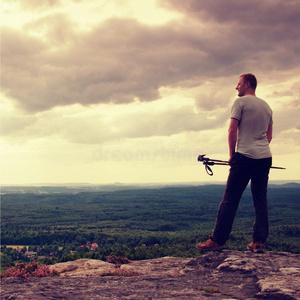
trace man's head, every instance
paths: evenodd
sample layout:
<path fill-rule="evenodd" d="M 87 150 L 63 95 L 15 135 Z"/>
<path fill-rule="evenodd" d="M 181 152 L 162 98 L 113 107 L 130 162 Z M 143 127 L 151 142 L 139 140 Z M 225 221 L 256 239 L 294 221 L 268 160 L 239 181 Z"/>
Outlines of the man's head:
<path fill-rule="evenodd" d="M 256 85 L 257 87 L 257 82 L 256 78 L 253 74 L 249 73 L 245 74 L 242 74 L 239 78 L 237 86 L 236 85 L 236 90 L 238 90 L 238 96 L 243 97 L 241 96 L 250 95 L 255 95 Z"/>

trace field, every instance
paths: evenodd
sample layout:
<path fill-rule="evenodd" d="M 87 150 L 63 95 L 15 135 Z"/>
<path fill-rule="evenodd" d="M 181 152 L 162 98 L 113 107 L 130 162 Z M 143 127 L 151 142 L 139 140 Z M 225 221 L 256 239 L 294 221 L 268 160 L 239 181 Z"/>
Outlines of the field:
<path fill-rule="evenodd" d="M 10 248 L 16 250 L 20 249 L 20 250 L 24 248 L 26 248 L 27 251 L 29 249 L 29 245 L 6 245 L 7 248 Z"/>
<path fill-rule="evenodd" d="M 4 245 L 29 245 L 29 251 L 35 251 L 48 263 L 76 259 L 82 257 L 87 257 L 104 259 L 109 255 L 115 254 L 125 256 L 132 259 L 141 259 L 152 258 L 169 255 L 175 256 L 192 257 L 197 255 L 195 247 L 196 242 L 206 239 L 213 227 L 217 211 L 224 189 L 223 185 L 206 185 L 200 186 L 124 189 L 120 188 L 110 191 L 76 192 L 58 192 L 39 193 L 29 192 L 7 193 L 2 195 L 1 238 L 2 251 L 5 255 L 4 263 L 11 263 L 16 260 L 25 258 L 14 253 Z M 270 233 L 267 246 L 267 250 L 300 253 L 300 227 L 299 223 L 300 201 L 300 184 L 290 185 L 270 185 L 268 192 L 269 201 Z M 226 246 L 230 249 L 244 250 L 251 239 L 254 212 L 250 190 L 246 189 L 241 201 L 230 238 Z M 94 242 L 99 246 L 91 251 L 90 245 Z"/>

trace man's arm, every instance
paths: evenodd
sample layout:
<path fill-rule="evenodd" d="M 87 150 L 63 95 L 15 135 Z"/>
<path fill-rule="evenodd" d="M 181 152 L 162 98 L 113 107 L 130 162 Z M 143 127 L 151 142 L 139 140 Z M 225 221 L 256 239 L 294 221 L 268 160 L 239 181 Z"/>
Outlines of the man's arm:
<path fill-rule="evenodd" d="M 235 150 L 237 139 L 237 132 L 238 128 L 239 120 L 235 119 L 236 118 L 231 118 L 230 123 L 228 130 L 228 136 L 229 154 L 229 162 L 231 161 L 233 156 L 235 152 Z"/>
<path fill-rule="evenodd" d="M 271 142 L 272 138 L 273 126 L 271 125 L 270 124 L 266 133 L 267 135 L 267 139 L 269 143 Z"/>

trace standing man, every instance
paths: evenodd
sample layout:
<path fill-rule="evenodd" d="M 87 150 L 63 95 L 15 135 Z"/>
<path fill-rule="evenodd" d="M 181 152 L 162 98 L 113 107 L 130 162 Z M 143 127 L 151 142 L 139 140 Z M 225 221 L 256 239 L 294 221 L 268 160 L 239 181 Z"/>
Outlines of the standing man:
<path fill-rule="evenodd" d="M 231 112 L 231 119 L 228 131 L 229 161 L 231 166 L 224 195 L 220 204 L 213 232 L 209 239 L 204 243 L 198 243 L 196 248 L 200 251 L 222 250 L 230 234 L 237 209 L 242 195 L 250 180 L 251 180 L 251 189 L 255 210 L 256 216 L 253 228 L 253 241 L 248 245 L 248 249 L 254 252 L 263 252 L 263 247 L 268 235 L 268 216 L 267 193 L 268 178 L 269 172 L 272 162 L 272 157 L 269 145 L 272 139 L 272 110 L 266 102 L 255 95 L 257 83 L 256 77 L 252 74 L 243 74 L 239 78 L 236 88 L 239 98 L 235 100 Z"/>

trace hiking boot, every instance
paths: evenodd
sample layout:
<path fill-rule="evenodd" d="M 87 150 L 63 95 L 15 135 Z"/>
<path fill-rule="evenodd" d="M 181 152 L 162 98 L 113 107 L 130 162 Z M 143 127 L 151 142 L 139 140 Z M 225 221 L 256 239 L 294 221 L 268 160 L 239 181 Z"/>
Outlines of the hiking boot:
<path fill-rule="evenodd" d="M 264 253 L 264 243 L 262 242 L 254 242 L 250 243 L 247 247 L 247 249 L 255 253 Z"/>
<path fill-rule="evenodd" d="M 224 247 L 225 246 L 221 246 L 216 242 L 214 242 L 210 237 L 206 242 L 202 243 L 198 243 L 196 246 L 196 247 L 198 250 L 199 251 L 219 251 L 223 249 Z"/>

